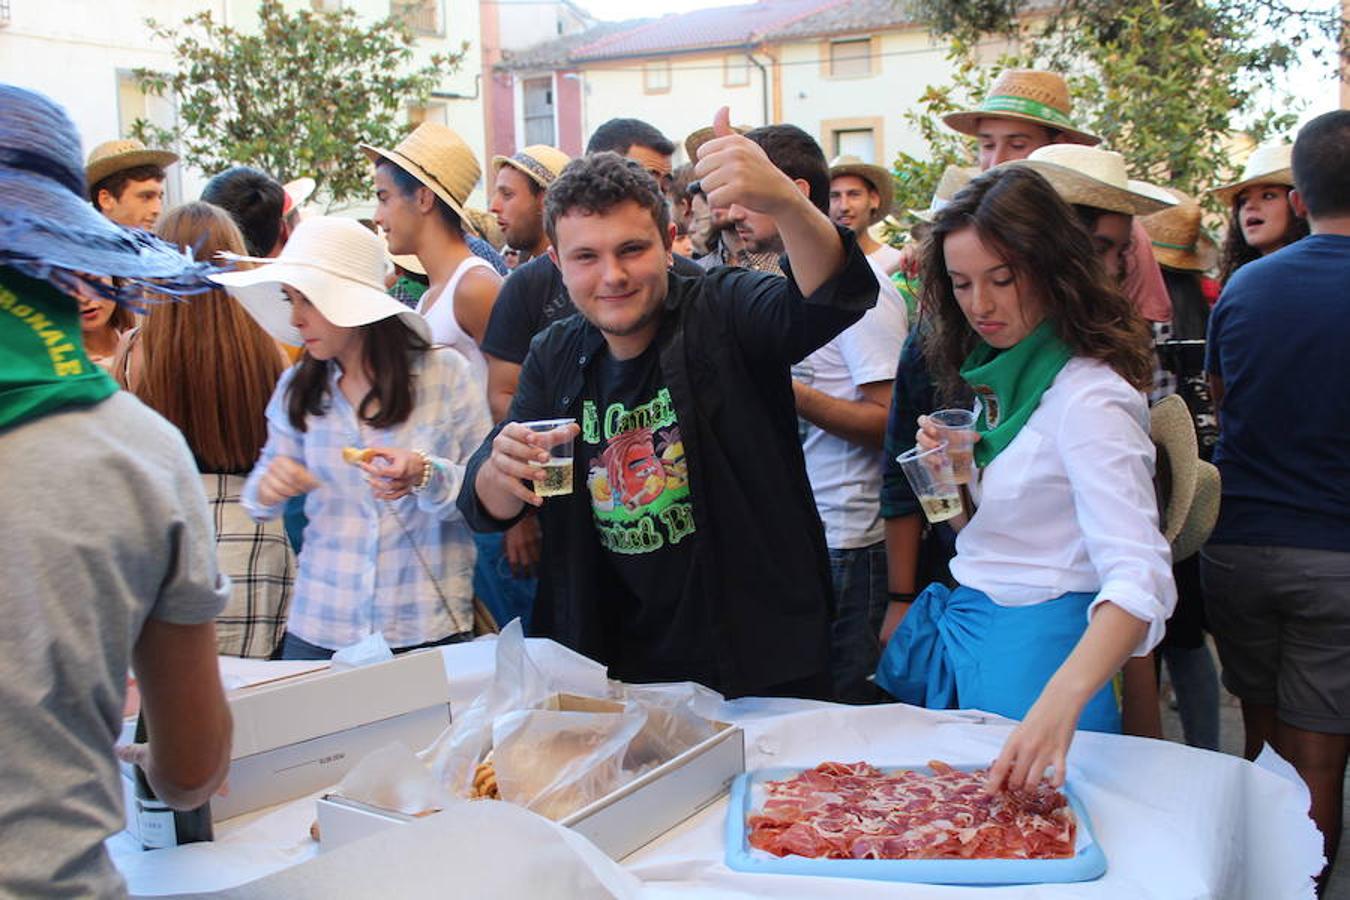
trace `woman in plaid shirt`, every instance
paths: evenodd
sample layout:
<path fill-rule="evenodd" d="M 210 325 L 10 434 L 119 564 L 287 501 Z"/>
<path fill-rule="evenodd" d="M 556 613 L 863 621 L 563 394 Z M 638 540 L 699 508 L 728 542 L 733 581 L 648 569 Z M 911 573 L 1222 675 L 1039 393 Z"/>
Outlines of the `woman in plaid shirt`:
<path fill-rule="evenodd" d="M 471 632 L 474 541 L 455 507 L 465 463 L 491 426 L 483 391 L 473 381 L 466 361 L 451 350 L 432 347 L 425 320 L 384 293 L 385 255 L 380 239 L 353 220 L 322 218 L 302 222 L 276 260 L 250 259 L 260 267 L 216 276 L 275 339 L 305 348 L 299 363 L 284 373 L 267 407 L 268 440 L 243 490 L 242 505 L 256 520 L 278 518 L 288 497 L 305 494 L 306 525 L 293 602 L 282 649 L 283 658 L 324 658 L 378 630 L 396 651 L 466 639 Z"/>

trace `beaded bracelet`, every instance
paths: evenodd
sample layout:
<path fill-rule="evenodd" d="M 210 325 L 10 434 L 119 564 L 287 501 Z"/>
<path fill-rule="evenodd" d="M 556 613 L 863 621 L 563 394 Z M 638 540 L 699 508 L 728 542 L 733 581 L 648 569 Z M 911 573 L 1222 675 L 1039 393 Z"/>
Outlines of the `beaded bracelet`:
<path fill-rule="evenodd" d="M 434 465 L 430 456 L 423 450 L 414 448 L 413 452 L 422 459 L 423 467 L 420 479 L 410 489 L 412 493 L 419 493 L 427 487 L 430 481 L 432 474 Z"/>

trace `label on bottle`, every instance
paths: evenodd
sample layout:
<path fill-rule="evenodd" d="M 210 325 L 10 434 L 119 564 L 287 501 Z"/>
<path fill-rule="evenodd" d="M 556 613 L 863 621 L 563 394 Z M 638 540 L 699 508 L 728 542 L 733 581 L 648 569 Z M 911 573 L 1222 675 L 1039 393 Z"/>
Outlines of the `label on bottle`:
<path fill-rule="evenodd" d="M 174 812 L 171 808 L 157 800 L 137 798 L 136 805 L 137 823 L 143 848 L 147 850 L 174 847 L 178 844 L 176 832 Z"/>

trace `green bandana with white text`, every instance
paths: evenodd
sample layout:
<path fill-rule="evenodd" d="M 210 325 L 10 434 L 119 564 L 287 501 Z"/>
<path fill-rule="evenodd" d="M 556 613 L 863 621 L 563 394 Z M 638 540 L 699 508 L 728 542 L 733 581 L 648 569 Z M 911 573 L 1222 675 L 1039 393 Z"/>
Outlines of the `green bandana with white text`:
<path fill-rule="evenodd" d="M 1052 324 L 1047 319 L 1012 348 L 1000 351 L 981 341 L 959 370 L 960 374 L 981 401 L 981 411 L 975 427 L 981 437 L 974 447 L 974 457 L 978 466 L 984 467 L 1009 445 L 1037 407 L 1043 394 L 1072 355 L 1069 347 L 1055 334 Z"/>
<path fill-rule="evenodd" d="M 84 349 L 78 302 L 44 281 L 32 279 L 8 267 L 0 266 L 0 429 L 8 428 L 67 406 L 95 404 L 117 392 L 118 387 L 111 377 L 89 359 Z"/>

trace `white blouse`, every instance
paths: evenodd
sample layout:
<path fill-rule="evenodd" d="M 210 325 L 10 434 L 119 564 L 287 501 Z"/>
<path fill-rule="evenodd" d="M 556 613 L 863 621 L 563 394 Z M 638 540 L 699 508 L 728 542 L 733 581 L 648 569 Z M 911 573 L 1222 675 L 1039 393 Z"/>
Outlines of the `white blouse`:
<path fill-rule="evenodd" d="M 1105 363 L 1076 356 L 1065 365 L 1015 439 L 985 468 L 971 490 L 978 511 L 958 535 L 951 573 L 960 584 L 985 592 L 995 602 L 1009 607 L 1043 603 L 1069 591 L 1096 593 L 1087 615 L 1107 599 L 1149 624 L 1148 634 L 1134 654 L 1143 656 L 1159 642 L 1176 603 L 1170 548 L 1161 532 L 1153 475 L 1155 458 L 1145 398 Z"/>

